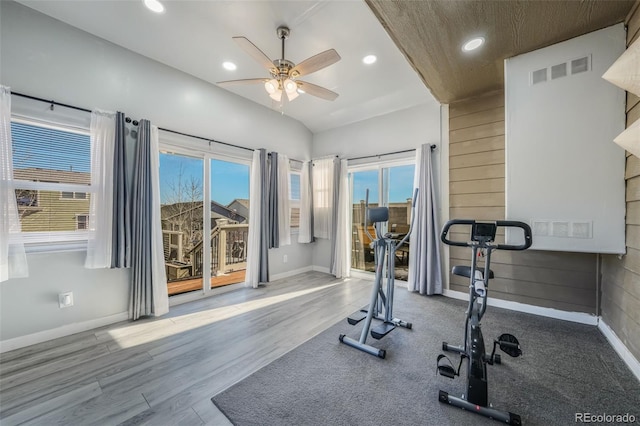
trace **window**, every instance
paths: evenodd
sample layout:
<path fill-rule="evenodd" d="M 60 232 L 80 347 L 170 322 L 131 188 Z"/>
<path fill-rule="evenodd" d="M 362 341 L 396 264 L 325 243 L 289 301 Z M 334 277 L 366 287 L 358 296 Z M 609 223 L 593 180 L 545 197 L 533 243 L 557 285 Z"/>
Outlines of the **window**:
<path fill-rule="evenodd" d="M 14 178 L 19 217 L 24 238 L 26 243 L 41 243 L 79 241 L 87 238 L 88 219 L 90 200 L 91 167 L 90 158 L 90 139 L 88 131 L 40 122 L 15 119 L 11 124 L 13 151 Z"/>
<path fill-rule="evenodd" d="M 290 202 L 290 226 L 293 232 L 299 230 L 300 216 L 300 197 L 301 191 L 300 182 L 301 176 L 300 172 L 294 171 L 290 173 L 290 192 L 289 196 Z"/>
<path fill-rule="evenodd" d="M 61 199 L 74 199 L 83 200 L 87 199 L 87 193 L 81 192 L 72 192 L 64 191 L 62 192 L 61 193 Z"/>
<path fill-rule="evenodd" d="M 88 229 L 89 216 L 87 215 L 77 215 L 76 218 L 76 229 L 79 230 L 84 230 Z"/>
<path fill-rule="evenodd" d="M 389 218 L 387 222 L 381 224 L 383 234 L 390 232 L 392 236 L 398 240 L 403 239 L 409 230 L 412 209 L 413 181 L 415 165 L 404 162 L 394 162 L 392 163 L 382 163 L 352 168 L 350 172 L 352 207 L 352 268 L 371 272 L 375 271 L 374 253 L 370 245 L 372 238 L 375 238 L 375 229 L 370 222 L 365 229 L 365 207 L 367 190 L 369 191 L 368 202 L 370 207 L 386 206 L 389 210 Z M 408 264 L 410 243 L 398 247 L 395 254 L 395 278 L 401 280 L 408 280 Z"/>

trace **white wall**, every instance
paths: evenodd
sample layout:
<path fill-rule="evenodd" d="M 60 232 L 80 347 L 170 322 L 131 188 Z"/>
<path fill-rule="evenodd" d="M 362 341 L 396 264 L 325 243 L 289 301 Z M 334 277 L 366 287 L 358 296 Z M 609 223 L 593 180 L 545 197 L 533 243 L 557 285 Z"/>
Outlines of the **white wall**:
<path fill-rule="evenodd" d="M 510 59 L 505 64 L 506 158 L 506 215 L 508 219 L 529 222 L 534 232 L 532 249 L 603 253 L 625 253 L 625 152 L 612 141 L 624 129 L 625 105 L 625 92 L 600 77 L 625 50 L 625 33 L 623 23 Z M 531 84 L 531 72 L 571 61 L 583 57 L 591 57 L 591 70 L 573 74 L 569 65 L 566 76 L 552 79 L 548 70 L 548 81 Z"/>
<path fill-rule="evenodd" d="M 436 177 L 440 177 L 441 137 L 441 124 L 440 106 L 430 96 L 423 105 L 363 121 L 339 128 L 314 134 L 312 149 L 313 159 L 329 155 L 338 155 L 342 158 L 352 158 L 370 155 L 382 154 L 405 150 L 414 149 L 424 143 L 436 144 L 434 171 Z M 314 266 L 322 268 L 329 268 L 331 251 L 329 241 L 324 239 L 318 239 L 314 244 L 312 261 Z M 405 158 L 415 158 L 415 153 L 407 153 L 399 155 Z M 376 162 L 378 158 L 372 158 L 368 160 L 357 160 L 360 165 L 363 161 Z"/>
<path fill-rule="evenodd" d="M 0 1 L 0 83 L 11 87 L 13 91 L 91 109 L 119 110 L 134 118 L 147 118 L 157 126 L 253 148 L 265 147 L 302 160 L 310 158 L 312 135 L 301 123 L 202 81 L 98 38 L 13 2 Z M 30 278 L 16 279 L 0 284 L 0 342 L 48 330 L 68 327 L 123 313 L 128 307 L 128 272 L 115 270 L 91 271 L 82 268 L 85 252 L 29 254 Z M 272 274 L 308 267 L 311 263 L 312 246 L 295 244 L 279 251 L 288 253 L 288 263 L 284 264 L 277 250 L 270 254 Z M 61 291 L 74 291 L 77 300 L 73 308 L 59 309 L 56 295 Z"/>

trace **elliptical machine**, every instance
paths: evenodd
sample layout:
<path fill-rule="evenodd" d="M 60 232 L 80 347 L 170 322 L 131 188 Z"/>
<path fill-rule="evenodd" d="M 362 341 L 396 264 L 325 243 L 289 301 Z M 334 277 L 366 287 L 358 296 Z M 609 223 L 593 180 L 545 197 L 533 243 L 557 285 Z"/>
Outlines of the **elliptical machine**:
<path fill-rule="evenodd" d="M 366 344 L 367 337 L 370 329 L 372 338 L 381 339 L 398 326 L 411 329 L 412 323 L 393 317 L 393 304 L 395 281 L 395 255 L 396 249 L 407 241 L 411 232 L 415 215 L 415 207 L 419 189 L 415 189 L 412 202 L 412 212 L 409 230 L 402 240 L 397 242 L 392 233 L 382 234 L 382 224 L 388 221 L 389 215 L 388 207 L 369 208 L 368 201 L 369 192 L 367 188 L 365 200 L 365 217 L 364 230 L 371 240 L 374 249 L 375 271 L 375 280 L 373 285 L 368 308 L 357 313 L 347 318 L 349 324 L 354 325 L 365 319 L 359 340 L 352 339 L 344 334 L 340 334 L 339 342 L 384 359 L 387 351 Z M 373 223 L 376 236 L 375 240 L 369 233 L 368 228 L 369 222 Z M 371 329 L 371 324 L 374 318 L 383 322 Z M 386 275 L 386 286 L 382 285 Z"/>
<path fill-rule="evenodd" d="M 461 398 L 453 396 L 444 391 L 439 390 L 439 401 L 512 425 L 521 425 L 521 418 L 517 414 L 492 408 L 488 402 L 487 377 L 486 365 L 501 364 L 500 355 L 495 353 L 497 347 L 512 357 L 519 357 L 522 353 L 517 337 L 510 334 L 503 334 L 494 342 L 491 354 L 486 354 L 480 322 L 486 310 L 489 279 L 494 278 L 494 274 L 490 267 L 491 254 L 493 250 L 524 250 L 530 247 L 532 243 L 531 229 L 526 223 L 514 221 L 478 222 L 474 220 L 457 219 L 446 222 L 441 235 L 441 240 L 448 245 L 472 248 L 471 266 L 453 266 L 452 274 L 469 278 L 469 304 L 467 309 L 464 342 L 462 347 L 453 346 L 443 341 L 442 349 L 460 354 L 460 361 L 456 370 L 447 356 L 442 354 L 437 357 L 438 371 L 441 375 L 452 379 L 459 375 L 463 359 L 467 359 L 467 383 L 466 392 Z M 520 245 L 494 244 L 497 227 L 521 228 L 524 232 L 524 242 Z M 469 242 L 451 241 L 447 237 L 450 228 L 456 225 L 471 225 L 471 237 Z M 484 269 L 479 268 L 478 261 L 479 256 L 484 256 Z"/>

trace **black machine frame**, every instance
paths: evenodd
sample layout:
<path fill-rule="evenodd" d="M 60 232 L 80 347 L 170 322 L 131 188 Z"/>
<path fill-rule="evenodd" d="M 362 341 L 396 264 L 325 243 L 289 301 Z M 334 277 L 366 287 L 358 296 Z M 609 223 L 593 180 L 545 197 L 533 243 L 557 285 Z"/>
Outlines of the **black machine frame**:
<path fill-rule="evenodd" d="M 454 266 L 452 270 L 453 274 L 469 278 L 469 302 L 466 315 L 464 341 L 462 346 L 453 346 L 443 341 L 442 350 L 457 353 L 461 356 L 457 371 L 446 355 L 442 354 L 438 356 L 438 372 L 445 377 L 454 378 L 459 375 L 463 360 L 467 359 L 467 380 L 466 393 L 461 397 L 455 397 L 442 390 L 439 391 L 439 401 L 512 425 L 521 425 L 521 417 L 511 412 L 498 410 L 490 406 L 488 399 L 487 365 L 501 364 L 500 355 L 495 353 L 497 347 L 512 357 L 516 357 L 522 354 L 518 340 L 510 334 L 504 334 L 494 341 L 492 354 L 486 354 L 480 322 L 487 308 L 487 301 L 489 281 L 494 275 L 490 268 L 491 254 L 494 250 L 526 250 L 532 245 L 531 229 L 528 224 L 516 221 L 506 221 L 484 222 L 466 219 L 456 219 L 446 222 L 441 235 L 441 241 L 448 245 L 472 248 L 471 266 Z M 524 230 L 524 242 L 519 245 L 498 244 L 494 243 L 497 227 L 518 228 Z M 448 235 L 450 228 L 459 225 L 471 226 L 470 242 L 448 240 Z M 484 256 L 484 268 L 480 268 L 478 263 L 479 254 Z"/>

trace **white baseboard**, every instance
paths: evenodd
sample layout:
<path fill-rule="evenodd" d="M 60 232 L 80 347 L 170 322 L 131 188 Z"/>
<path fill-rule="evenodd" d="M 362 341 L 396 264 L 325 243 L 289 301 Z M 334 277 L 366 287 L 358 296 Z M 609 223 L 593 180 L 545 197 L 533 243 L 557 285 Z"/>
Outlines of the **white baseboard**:
<path fill-rule="evenodd" d="M 275 274 L 270 277 L 270 281 L 274 281 L 286 278 L 303 273 L 312 271 L 314 267 L 310 265 L 305 267 L 296 269 L 289 271 L 284 272 L 279 274 Z"/>
<path fill-rule="evenodd" d="M 313 265 L 312 268 L 313 271 L 322 272 L 322 273 L 331 274 L 330 268 L 321 266 Z"/>
<path fill-rule="evenodd" d="M 639 381 L 640 381 L 640 363 L 633 355 L 610 327 L 601 318 L 598 324 L 598 328 L 607 339 L 610 344 L 616 352 L 622 359 Z"/>
<path fill-rule="evenodd" d="M 50 340 L 97 328 L 119 322 L 128 320 L 128 312 L 123 312 L 114 315 L 90 320 L 79 323 L 74 323 L 52 329 L 10 339 L 0 341 L 0 354 L 9 351 L 44 342 Z"/>
<path fill-rule="evenodd" d="M 571 312 L 550 308 L 542 307 L 516 302 L 493 298 L 488 298 L 488 306 L 494 306 L 515 311 L 529 313 L 541 316 L 590 325 L 598 325 L 598 317 L 592 314 L 577 312 Z M 463 300 L 468 300 L 469 294 L 451 290 L 444 290 L 443 295 L 447 297 Z"/>
<path fill-rule="evenodd" d="M 352 269 L 350 273 L 350 277 L 355 278 L 369 280 L 374 281 L 375 279 L 375 273 L 360 270 L 356 270 Z"/>

